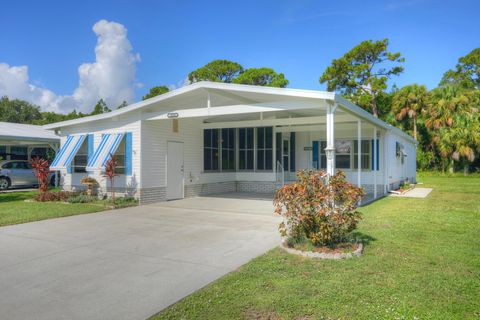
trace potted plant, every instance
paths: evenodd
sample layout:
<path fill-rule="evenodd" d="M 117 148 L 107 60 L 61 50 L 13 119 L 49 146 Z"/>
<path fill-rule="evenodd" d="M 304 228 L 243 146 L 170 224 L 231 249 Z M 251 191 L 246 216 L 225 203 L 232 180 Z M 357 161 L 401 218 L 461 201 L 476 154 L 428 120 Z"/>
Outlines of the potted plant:
<path fill-rule="evenodd" d="M 97 180 L 91 177 L 85 176 L 87 177 L 83 177 L 80 182 L 81 184 L 86 186 L 87 188 L 87 194 L 88 196 L 92 196 L 95 195 L 95 191 L 94 189 L 98 184 Z"/>

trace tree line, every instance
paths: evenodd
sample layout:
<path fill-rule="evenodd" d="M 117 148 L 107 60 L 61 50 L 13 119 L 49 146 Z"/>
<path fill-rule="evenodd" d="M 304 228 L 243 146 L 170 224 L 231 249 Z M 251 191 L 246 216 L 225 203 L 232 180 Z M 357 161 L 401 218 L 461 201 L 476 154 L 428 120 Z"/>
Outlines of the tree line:
<path fill-rule="evenodd" d="M 475 49 L 465 56 L 460 58 L 455 67 L 445 72 L 437 87 L 428 90 L 425 85 L 415 83 L 399 88 L 394 84 L 389 87 L 389 81 L 403 73 L 405 59 L 400 52 L 390 52 L 388 39 L 374 41 L 372 40 L 363 41 L 342 56 L 333 60 L 320 77 L 319 82 L 326 85 L 328 91 L 338 92 L 375 116 L 409 133 L 418 140 L 417 157 L 418 168 L 422 170 L 433 169 L 445 171 L 463 170 L 465 174 L 480 167 L 479 155 L 480 149 L 480 48 Z M 188 74 L 188 82 L 209 81 L 286 88 L 289 82 L 283 73 L 277 73 L 273 68 L 245 68 L 239 63 L 227 60 L 214 60 Z M 99 100 L 90 113 L 84 113 L 73 111 L 67 114 L 41 111 L 39 107 L 22 100 L 3 97 L 0 101 L 0 121 L 35 124 L 45 124 L 109 112 L 113 109 L 105 104 L 104 99 Z M 145 100 L 169 92 L 169 86 L 162 85 L 153 87 L 141 100 Z M 124 102 L 116 108 L 125 107 L 128 103 Z"/>

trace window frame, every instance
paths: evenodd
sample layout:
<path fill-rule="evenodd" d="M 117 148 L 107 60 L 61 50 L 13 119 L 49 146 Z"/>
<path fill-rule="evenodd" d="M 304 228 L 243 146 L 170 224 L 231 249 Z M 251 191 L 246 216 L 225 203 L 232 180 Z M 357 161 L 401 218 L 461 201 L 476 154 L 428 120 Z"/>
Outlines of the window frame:
<path fill-rule="evenodd" d="M 220 152 L 221 148 L 220 141 L 220 133 L 221 135 L 220 129 L 204 129 L 203 132 L 203 172 L 219 172 L 221 167 L 221 156 Z M 206 149 L 210 156 L 210 168 L 206 169 Z M 205 142 L 206 137 L 205 136 L 208 131 L 210 134 L 210 142 L 208 146 L 206 146 Z M 218 167 L 214 168 L 214 153 L 215 149 L 217 153 L 217 166 Z M 215 143 L 213 133 L 215 130 L 217 133 L 217 138 Z M 216 145 L 216 147 L 213 146 Z"/>
<path fill-rule="evenodd" d="M 372 159 L 371 140 L 367 139 L 362 139 L 361 155 L 362 159 L 362 166 L 361 170 L 364 171 L 372 171 L 372 165 L 371 167 Z M 358 139 L 354 141 L 353 153 L 352 170 L 358 170 L 358 159 L 358 150 L 356 150 L 358 147 Z M 368 168 L 363 168 L 363 166 L 365 162 L 363 160 L 363 156 L 368 156 L 368 160 L 367 162 Z M 368 153 L 363 151 L 367 148 L 364 148 L 364 142 L 368 147 Z"/>
<path fill-rule="evenodd" d="M 117 160 L 117 165 L 115 169 L 115 173 L 119 175 L 125 175 L 126 171 L 126 136 L 124 135 L 114 154 Z M 123 159 L 123 166 L 118 166 L 119 159 Z"/>
<path fill-rule="evenodd" d="M 219 170 L 223 172 L 236 172 L 236 136 L 237 136 L 235 128 L 223 128 L 219 130 L 220 146 L 219 159 L 220 163 Z M 224 156 L 226 156 L 228 164 L 233 164 L 233 167 L 224 168 Z M 227 141 L 224 140 L 224 134 L 225 130 L 227 133 Z M 230 159 L 231 154 L 233 158 Z M 233 156 L 232 154 L 233 151 Z"/>
<path fill-rule="evenodd" d="M 85 139 L 75 155 L 72 160 L 71 166 L 72 170 L 72 173 L 87 173 L 86 169 L 88 162 L 88 144 L 87 139 Z M 85 157 L 86 161 L 84 166 L 82 165 L 77 165 L 77 157 L 79 157 L 80 156 Z M 86 150 L 81 150 L 84 148 Z"/>
<path fill-rule="evenodd" d="M 255 153 L 256 149 L 255 140 L 255 131 L 256 131 L 254 127 L 248 127 L 244 128 L 238 128 L 238 139 L 239 143 L 238 144 L 238 171 L 245 172 L 254 172 L 256 167 L 255 162 L 255 157 L 256 159 Z M 245 130 L 244 140 L 244 148 L 242 148 L 241 134 L 241 130 Z M 252 158 L 251 169 L 248 165 L 249 156 L 249 152 L 251 152 Z M 241 168 L 242 160 L 241 153 L 244 152 L 244 158 L 245 168 Z M 248 132 L 251 131 L 251 148 L 248 143 L 249 137 Z"/>
<path fill-rule="evenodd" d="M 337 159 L 335 159 L 335 164 L 336 169 L 355 171 L 358 169 L 355 163 L 357 160 L 357 156 L 358 152 L 356 152 L 357 144 L 358 139 L 336 139 L 335 142 L 340 141 L 350 141 L 353 145 L 351 148 L 349 155 L 350 155 L 350 168 L 339 168 L 337 164 Z M 326 140 L 319 140 L 319 169 L 326 169 L 326 155 L 325 151 L 326 145 Z M 362 156 L 369 156 L 368 164 L 368 168 L 361 168 L 362 171 L 373 171 L 371 164 L 372 160 L 372 155 L 371 140 L 367 139 L 362 139 L 362 142 L 369 146 L 368 153 L 364 151 L 365 149 L 362 144 Z M 348 153 L 339 153 L 335 152 L 335 158 L 339 155 L 344 156 Z M 362 160 L 362 166 L 364 163 Z"/>
<path fill-rule="evenodd" d="M 273 136 L 274 132 L 273 131 L 273 127 L 256 127 L 256 148 L 255 152 L 256 157 L 255 161 L 255 170 L 261 172 L 273 172 L 273 140 L 274 140 Z M 263 168 L 259 168 L 259 154 L 263 154 L 262 158 L 263 160 Z M 267 168 L 267 153 L 270 152 L 270 168 Z M 267 135 L 268 137 L 267 131 L 270 130 L 270 146 L 267 145 Z M 259 146 L 260 138 L 264 139 L 263 140 L 263 146 Z"/>

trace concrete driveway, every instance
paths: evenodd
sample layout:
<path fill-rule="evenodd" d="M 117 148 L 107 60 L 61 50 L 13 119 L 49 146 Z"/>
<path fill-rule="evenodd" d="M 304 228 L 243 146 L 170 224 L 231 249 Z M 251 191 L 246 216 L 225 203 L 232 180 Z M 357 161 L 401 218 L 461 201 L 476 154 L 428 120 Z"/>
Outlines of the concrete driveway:
<path fill-rule="evenodd" d="M 2 319 L 144 319 L 238 267 L 279 244 L 277 226 L 279 219 L 273 216 L 271 200 L 255 199 L 245 199 L 237 194 L 214 197 L 201 197 L 99 213 L 74 216 L 0 228 L 0 307 Z"/>

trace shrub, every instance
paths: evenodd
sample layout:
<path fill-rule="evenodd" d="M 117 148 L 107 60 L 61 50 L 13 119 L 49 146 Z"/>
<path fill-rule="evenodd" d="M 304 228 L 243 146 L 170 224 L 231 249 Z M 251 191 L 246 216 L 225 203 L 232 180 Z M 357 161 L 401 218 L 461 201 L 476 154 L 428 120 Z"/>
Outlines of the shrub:
<path fill-rule="evenodd" d="M 73 196 L 72 196 L 67 199 L 67 202 L 72 203 L 89 203 L 93 202 L 97 200 L 97 197 L 92 196 L 85 194 L 78 194 Z"/>
<path fill-rule="evenodd" d="M 288 244 L 298 243 L 305 239 L 315 246 L 333 245 L 345 241 L 349 235 L 356 228 L 361 215 L 356 209 L 359 202 L 365 194 L 362 188 L 357 187 L 346 181 L 345 174 L 340 171 L 329 179 L 327 174 L 323 171 L 304 170 L 297 172 L 298 181 L 284 186 L 276 191 L 274 200 L 275 212 L 283 217 L 284 221 L 280 224 L 279 229 L 282 236 L 286 238 Z"/>
<path fill-rule="evenodd" d="M 41 202 L 66 201 L 71 197 L 75 194 L 74 193 L 63 191 L 53 192 L 45 191 L 47 192 L 40 193 L 34 197 L 34 200 Z"/>
<path fill-rule="evenodd" d="M 127 207 L 134 206 L 138 205 L 138 200 L 133 197 L 125 196 L 127 197 L 121 197 L 116 199 L 115 202 L 112 202 L 113 205 L 117 208 Z M 111 201 L 110 199 L 109 201 Z"/>
<path fill-rule="evenodd" d="M 41 194 L 46 192 L 48 191 L 49 183 L 49 179 L 51 171 L 50 170 L 48 161 L 42 158 L 38 157 L 34 157 L 30 162 L 35 172 L 35 176 L 37 177 L 39 186 L 39 191 Z"/>

